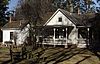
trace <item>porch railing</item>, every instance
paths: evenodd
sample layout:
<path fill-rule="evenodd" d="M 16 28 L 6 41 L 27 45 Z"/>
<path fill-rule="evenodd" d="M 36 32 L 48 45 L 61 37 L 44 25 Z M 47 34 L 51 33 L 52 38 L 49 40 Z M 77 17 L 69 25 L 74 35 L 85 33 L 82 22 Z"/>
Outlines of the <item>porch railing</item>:
<path fill-rule="evenodd" d="M 65 45 L 66 43 L 66 38 L 60 38 L 62 39 L 58 38 L 57 39 L 56 37 L 55 42 L 53 38 L 44 38 L 42 44 L 55 45 Z"/>

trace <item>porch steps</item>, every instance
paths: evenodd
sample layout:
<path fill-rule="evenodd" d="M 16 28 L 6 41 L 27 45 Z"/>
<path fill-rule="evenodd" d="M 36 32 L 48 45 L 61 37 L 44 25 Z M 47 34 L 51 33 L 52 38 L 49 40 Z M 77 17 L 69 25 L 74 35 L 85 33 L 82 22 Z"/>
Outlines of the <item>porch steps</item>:
<path fill-rule="evenodd" d="M 86 41 L 87 43 L 86 39 L 78 39 L 78 42 L 77 47 L 80 48 L 86 48 L 86 44 L 87 46 Z"/>

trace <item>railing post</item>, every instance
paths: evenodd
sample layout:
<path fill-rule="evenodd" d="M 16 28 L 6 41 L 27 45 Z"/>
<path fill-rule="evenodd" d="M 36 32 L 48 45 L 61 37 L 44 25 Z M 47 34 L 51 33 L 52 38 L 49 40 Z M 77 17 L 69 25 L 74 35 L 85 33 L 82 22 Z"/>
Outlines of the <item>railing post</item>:
<path fill-rule="evenodd" d="M 66 41 L 65 48 L 68 48 L 67 42 L 68 44 L 68 40 L 67 35 L 68 37 L 67 32 L 67 27 L 66 30 Z"/>
<path fill-rule="evenodd" d="M 89 31 L 90 31 L 89 27 L 87 28 L 88 32 L 88 44 L 86 45 L 90 46 L 89 45 L 90 40 L 89 42 L 90 38 L 89 35 L 90 37 Z"/>

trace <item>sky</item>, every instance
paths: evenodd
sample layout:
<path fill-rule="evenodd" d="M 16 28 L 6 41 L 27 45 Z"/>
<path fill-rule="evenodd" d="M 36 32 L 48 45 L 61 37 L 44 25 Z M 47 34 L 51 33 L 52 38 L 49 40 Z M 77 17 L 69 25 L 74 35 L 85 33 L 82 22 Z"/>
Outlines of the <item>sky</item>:
<path fill-rule="evenodd" d="M 9 3 L 8 7 L 10 8 L 7 10 L 14 10 L 16 8 L 18 1 L 19 0 L 11 0 Z"/>
<path fill-rule="evenodd" d="M 96 0 L 93 1 L 95 2 L 97 7 L 100 7 L 100 5 L 99 4 L 97 4 Z M 100 2 L 99 2 L 100 3 Z"/>
<path fill-rule="evenodd" d="M 19 0 L 12 0 L 10 1 L 8 7 L 9 5 L 9 9 L 7 10 L 14 10 L 16 8 L 18 1 Z M 100 5 L 96 4 L 97 5 L 95 6 L 100 7 Z M 96 3 L 96 0 L 94 0 L 95 2 Z"/>

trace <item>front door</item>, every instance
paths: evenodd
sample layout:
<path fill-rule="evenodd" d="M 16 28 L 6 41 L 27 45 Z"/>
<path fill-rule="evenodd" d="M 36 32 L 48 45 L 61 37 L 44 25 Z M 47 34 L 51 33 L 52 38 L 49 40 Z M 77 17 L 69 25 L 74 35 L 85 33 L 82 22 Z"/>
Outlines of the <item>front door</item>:
<path fill-rule="evenodd" d="M 58 27 L 60 28 L 56 28 L 55 33 L 55 38 L 57 43 L 60 44 L 64 44 L 66 41 L 66 28 L 62 28 Z"/>

